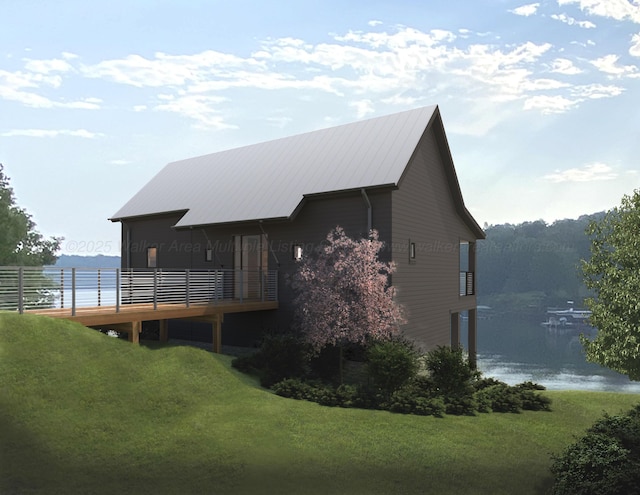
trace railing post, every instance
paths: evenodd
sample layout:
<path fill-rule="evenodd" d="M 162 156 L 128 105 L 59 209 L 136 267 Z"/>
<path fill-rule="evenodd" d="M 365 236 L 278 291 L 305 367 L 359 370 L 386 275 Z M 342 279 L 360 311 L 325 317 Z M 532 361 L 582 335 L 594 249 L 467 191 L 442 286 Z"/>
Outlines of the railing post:
<path fill-rule="evenodd" d="M 64 268 L 60 268 L 60 301 L 61 309 L 64 309 L 64 284 L 65 286 L 64 277 Z"/>
<path fill-rule="evenodd" d="M 190 270 L 186 269 L 185 273 L 186 287 L 186 292 L 185 296 L 186 302 L 186 307 L 189 308 L 190 306 Z"/>
<path fill-rule="evenodd" d="M 157 281 L 157 269 L 154 269 L 153 274 L 153 306 L 154 310 L 157 310 L 157 290 L 158 286 Z"/>
<path fill-rule="evenodd" d="M 241 269 L 240 272 L 240 302 L 243 302 L 244 290 L 244 275 L 245 271 Z"/>
<path fill-rule="evenodd" d="M 274 297 L 274 301 L 278 301 L 279 300 L 278 295 L 278 273 L 276 270 L 274 280 L 275 281 L 274 286 L 275 290 Z"/>
<path fill-rule="evenodd" d="M 116 313 L 120 313 L 120 270 L 118 267 L 116 270 Z"/>
<path fill-rule="evenodd" d="M 72 268 L 72 316 L 76 316 L 76 268 Z"/>
<path fill-rule="evenodd" d="M 24 311 L 24 268 L 19 266 L 18 271 L 18 310 L 21 315 Z"/>
<path fill-rule="evenodd" d="M 101 271 L 98 267 L 97 274 L 98 296 L 98 307 L 102 306 L 101 305 Z"/>
<path fill-rule="evenodd" d="M 260 270 L 260 287 L 261 301 L 264 302 L 265 298 L 265 289 L 266 285 L 265 282 L 265 277 L 267 273 L 267 272 L 263 270 Z"/>

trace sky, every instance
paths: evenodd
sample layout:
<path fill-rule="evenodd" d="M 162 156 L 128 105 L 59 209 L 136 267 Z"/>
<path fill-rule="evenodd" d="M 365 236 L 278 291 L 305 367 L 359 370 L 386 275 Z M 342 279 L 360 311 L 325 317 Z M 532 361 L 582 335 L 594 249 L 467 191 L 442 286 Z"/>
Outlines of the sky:
<path fill-rule="evenodd" d="M 0 0 L 0 158 L 20 206 L 30 213 L 42 235 L 64 237 L 61 253 L 81 255 L 120 254 L 120 226 L 107 220 L 168 162 L 432 104 L 439 105 L 465 204 L 481 226 L 539 220 L 549 222 L 610 209 L 640 186 L 640 0 L 542 0 L 532 3 L 511 0 L 349 1 L 112 0 L 108 2 L 24 0 Z"/>

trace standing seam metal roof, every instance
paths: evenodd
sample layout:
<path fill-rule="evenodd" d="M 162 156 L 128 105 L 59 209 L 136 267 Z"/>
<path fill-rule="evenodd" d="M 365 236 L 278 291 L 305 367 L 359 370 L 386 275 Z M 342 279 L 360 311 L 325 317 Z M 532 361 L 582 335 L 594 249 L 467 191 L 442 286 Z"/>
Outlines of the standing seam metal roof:
<path fill-rule="evenodd" d="M 390 115 L 366 120 L 174 162 L 168 164 L 110 219 L 115 221 L 127 218 L 179 211 L 187 211 L 175 227 L 184 227 L 243 221 L 290 218 L 306 195 L 387 185 L 397 185 L 419 141 L 437 108 L 433 105 Z"/>

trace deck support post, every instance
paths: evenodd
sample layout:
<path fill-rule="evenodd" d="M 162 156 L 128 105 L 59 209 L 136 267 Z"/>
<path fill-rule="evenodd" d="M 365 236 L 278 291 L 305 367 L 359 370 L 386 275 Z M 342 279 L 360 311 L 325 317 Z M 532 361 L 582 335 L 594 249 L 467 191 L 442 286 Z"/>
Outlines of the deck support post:
<path fill-rule="evenodd" d="M 139 337 L 141 330 L 141 321 L 134 321 L 129 325 L 131 325 L 130 329 L 128 333 L 128 338 L 129 342 L 137 344 L 139 344 Z"/>
<path fill-rule="evenodd" d="M 468 309 L 468 347 L 469 363 L 473 369 L 477 369 L 477 309 Z"/>
<path fill-rule="evenodd" d="M 168 340 L 168 320 L 166 319 L 161 319 L 163 320 L 159 320 L 159 338 L 160 342 L 166 343 Z"/>
<path fill-rule="evenodd" d="M 213 352 L 219 354 L 222 350 L 222 342 L 221 330 L 223 318 L 224 314 L 217 314 L 213 320 L 212 318 L 213 343 Z"/>

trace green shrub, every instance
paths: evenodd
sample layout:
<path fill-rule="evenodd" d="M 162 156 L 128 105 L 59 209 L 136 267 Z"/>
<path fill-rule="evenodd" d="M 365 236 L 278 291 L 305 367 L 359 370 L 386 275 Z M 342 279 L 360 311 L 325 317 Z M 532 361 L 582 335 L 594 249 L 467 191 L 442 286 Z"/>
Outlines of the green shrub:
<path fill-rule="evenodd" d="M 342 384 L 336 389 L 335 394 L 339 407 L 359 407 L 362 403 L 360 396 L 359 391 L 357 387 L 353 385 Z"/>
<path fill-rule="evenodd" d="M 479 390 L 476 394 L 477 399 L 484 403 L 488 402 L 492 411 L 497 412 L 506 412 L 517 413 L 521 412 L 523 404 L 519 391 L 505 384 L 497 384 Z"/>
<path fill-rule="evenodd" d="M 477 391 L 496 385 L 502 385 L 507 386 L 506 383 L 491 377 L 483 377 L 476 380 L 473 384 L 476 391 Z"/>
<path fill-rule="evenodd" d="M 432 385 L 436 393 L 443 398 L 447 414 L 458 415 L 474 415 L 478 407 L 474 394 L 475 390 L 474 383 L 480 378 L 480 373 L 473 369 L 464 355 L 463 349 L 459 347 L 453 347 L 440 346 L 426 354 L 425 364 Z"/>
<path fill-rule="evenodd" d="M 289 378 L 281 381 L 272 385 L 272 389 L 278 396 L 300 400 L 309 400 L 309 397 L 313 397 L 312 388 L 310 385 L 299 379 Z"/>
<path fill-rule="evenodd" d="M 545 386 L 530 381 L 526 381 L 519 384 L 515 385 L 515 387 L 525 390 L 535 390 L 539 391 L 546 390 Z"/>
<path fill-rule="evenodd" d="M 272 390 L 278 395 L 289 398 L 312 401 L 325 406 L 336 406 L 341 404 L 335 389 L 329 385 L 316 382 L 305 382 L 296 378 L 288 378 L 272 385 Z"/>
<path fill-rule="evenodd" d="M 607 495 L 640 493 L 640 404 L 625 415 L 612 416 L 606 415 L 587 430 L 586 434 L 571 445 L 560 456 L 554 456 L 551 470 L 555 477 L 555 484 L 552 493 L 556 495 L 600 494 Z"/>
<path fill-rule="evenodd" d="M 522 410 L 543 411 L 551 411 L 551 399 L 543 395 L 534 392 L 534 390 L 518 388 L 514 387 L 517 389 L 522 403 Z"/>
<path fill-rule="evenodd" d="M 478 408 L 478 404 L 472 392 L 467 394 L 455 395 L 449 395 L 444 397 L 445 410 L 446 414 L 455 415 L 463 415 L 474 416 Z"/>
<path fill-rule="evenodd" d="M 310 389 L 311 393 L 311 397 L 308 399 L 321 405 L 334 407 L 339 405 L 339 401 L 336 395 L 335 389 L 331 386 L 318 383 L 311 385 Z"/>
<path fill-rule="evenodd" d="M 416 375 L 419 367 L 418 358 L 419 356 L 413 344 L 405 340 L 391 340 L 393 341 L 379 342 L 375 343 L 368 349 L 367 356 L 367 369 L 376 386 L 389 395 L 406 383 Z"/>
<path fill-rule="evenodd" d="M 459 397 L 467 395 L 473 392 L 473 384 L 479 376 L 479 373 L 472 368 L 464 356 L 463 349 L 459 347 L 453 347 L 439 346 L 427 354 L 425 362 L 426 368 L 435 386 L 444 397 L 451 396 L 455 396 Z"/>
<path fill-rule="evenodd" d="M 445 405 L 442 397 L 424 397 L 417 394 L 414 387 L 409 386 L 398 389 L 392 394 L 385 408 L 392 412 L 421 415 L 429 415 L 437 417 L 442 417 L 445 412 Z"/>

